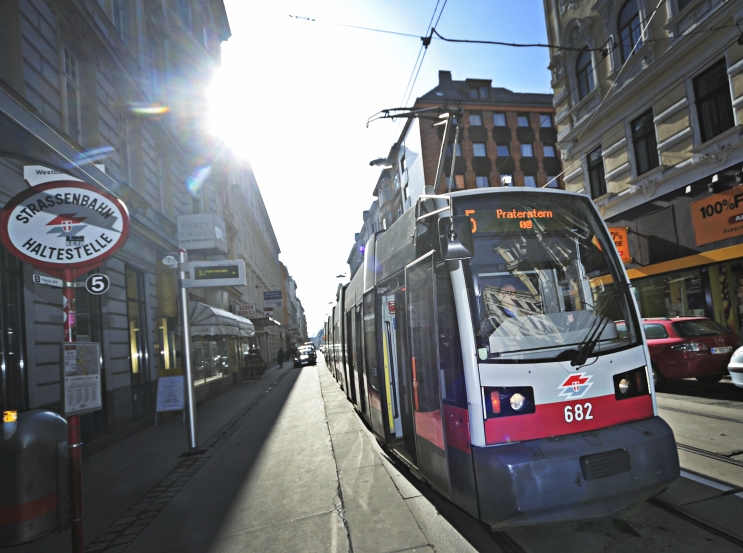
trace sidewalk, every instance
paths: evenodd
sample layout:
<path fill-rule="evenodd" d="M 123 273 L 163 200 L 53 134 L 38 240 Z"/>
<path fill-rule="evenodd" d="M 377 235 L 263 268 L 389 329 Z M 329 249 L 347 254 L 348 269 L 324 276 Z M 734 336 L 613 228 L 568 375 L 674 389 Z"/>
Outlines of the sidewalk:
<path fill-rule="evenodd" d="M 86 544 L 87 552 L 200 552 L 252 551 L 271 552 L 337 552 L 432 551 L 435 542 L 437 551 L 475 551 L 469 544 L 441 518 L 429 502 L 389 463 L 320 359 L 317 366 L 293 371 L 290 363 L 267 371 L 260 381 L 232 387 L 228 392 L 198 406 L 197 427 L 201 456 L 179 457 L 187 448 L 186 428 L 179 417 L 140 432 L 84 459 L 83 471 Z M 70 552 L 70 530 L 5 550 L 12 553 L 42 552 Z"/>

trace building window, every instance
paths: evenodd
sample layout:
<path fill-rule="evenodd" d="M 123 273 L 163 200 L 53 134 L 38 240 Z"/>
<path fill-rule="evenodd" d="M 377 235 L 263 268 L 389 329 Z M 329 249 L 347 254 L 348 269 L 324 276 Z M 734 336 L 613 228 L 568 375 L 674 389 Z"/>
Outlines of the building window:
<path fill-rule="evenodd" d="M 190 0 L 178 0 L 178 11 L 181 23 L 182 28 L 190 34 L 192 34 L 192 15 L 191 11 Z"/>
<path fill-rule="evenodd" d="M 646 113 L 634 120 L 631 124 L 634 147 L 637 175 L 640 175 L 658 166 L 659 162 L 652 110 L 648 110 Z"/>
<path fill-rule="evenodd" d="M 112 4 L 112 8 L 113 22 L 115 29 L 123 41 L 124 37 L 124 16 L 122 4 L 122 0 L 113 0 Z"/>
<path fill-rule="evenodd" d="M 536 177 L 532 175 L 525 175 L 524 178 L 524 182 L 526 187 L 533 187 L 535 188 L 537 186 L 536 181 Z"/>
<path fill-rule="evenodd" d="M 476 184 L 477 188 L 485 188 L 489 187 L 489 178 L 486 176 L 476 176 Z"/>
<path fill-rule="evenodd" d="M 454 174 L 454 189 L 464 189 L 465 186 L 464 175 L 458 174 Z M 447 189 L 452 189 L 451 184 L 451 179 L 446 177 Z"/>
<path fill-rule="evenodd" d="M 540 115 L 540 127 L 543 128 L 552 128 L 552 119 L 551 115 Z"/>
<path fill-rule="evenodd" d="M 637 43 L 637 48 L 642 47 L 640 15 L 637 0 L 628 0 L 620 11 L 618 22 L 620 41 L 620 45 L 621 63 L 625 62 L 631 54 Z"/>
<path fill-rule="evenodd" d="M 497 153 L 498 157 L 508 157 L 510 156 L 510 152 L 509 147 L 508 145 L 498 145 L 497 148 Z"/>
<path fill-rule="evenodd" d="M 521 144 L 521 156 L 524 157 L 533 157 L 533 145 L 529 143 L 523 143 L 525 144 Z"/>
<path fill-rule="evenodd" d="M 544 157 L 555 157 L 556 155 L 554 146 L 550 145 L 544 145 Z"/>
<path fill-rule="evenodd" d="M 486 145 L 483 143 L 474 143 L 472 144 L 473 148 L 473 153 L 475 157 L 486 157 Z"/>
<path fill-rule="evenodd" d="M 78 67 L 77 59 L 69 52 L 67 48 L 63 48 L 64 68 L 64 72 L 63 76 L 64 84 L 63 88 L 65 96 L 66 118 L 66 132 L 71 138 L 79 143 L 81 142 L 81 120 L 80 97 L 80 91 Z"/>
<path fill-rule="evenodd" d="M 724 58 L 717 63 L 702 73 L 694 79 L 694 86 L 698 119 L 701 129 L 701 137 L 703 143 L 735 125 L 728 78 Z"/>
<path fill-rule="evenodd" d="M 119 137 L 120 171 L 120 177 L 123 182 L 129 184 L 131 180 L 130 171 L 129 173 L 130 165 L 129 134 L 129 128 L 127 118 L 122 114 L 119 115 Z"/>
<path fill-rule="evenodd" d="M 446 156 L 450 157 L 452 156 L 452 152 L 453 144 L 448 144 L 446 150 Z M 456 145 L 456 153 L 457 157 L 462 155 L 461 150 L 461 143 L 458 142 Z"/>
<path fill-rule="evenodd" d="M 507 126 L 506 119 L 506 114 L 504 113 L 494 113 L 493 116 L 493 120 L 494 126 L 498 126 L 503 127 Z"/>
<path fill-rule="evenodd" d="M 134 418 L 147 414 L 150 396 L 148 383 L 150 379 L 149 374 L 147 317 L 145 300 L 144 279 L 143 273 L 131 269 L 127 267 L 125 273 L 128 327 L 129 331 L 130 363 Z"/>
<path fill-rule="evenodd" d="M 606 194 L 606 186 L 603 162 L 602 150 L 601 145 L 588 154 L 587 160 L 588 162 L 588 173 L 591 196 L 593 199 Z"/>
<path fill-rule="evenodd" d="M 479 86 L 470 86 L 469 92 L 470 98 L 477 99 L 485 99 L 489 98 L 489 87 L 483 85 Z"/>
<path fill-rule="evenodd" d="M 23 263 L 0 246 L 0 368 L 0 411 L 11 410 L 24 410 L 28 408 L 27 404 L 26 383 L 27 360 L 25 356 L 25 326 L 23 310 L 24 300 Z"/>
<path fill-rule="evenodd" d="M 576 68 L 578 85 L 579 100 L 585 98 L 594 88 L 594 80 L 591 53 L 588 51 L 583 51 L 577 58 Z"/>
<path fill-rule="evenodd" d="M 500 178 L 501 182 L 501 186 L 505 186 L 512 187 L 513 185 L 513 175 L 511 174 L 501 174 Z"/>
<path fill-rule="evenodd" d="M 519 114 L 517 117 L 517 123 L 518 127 L 529 127 L 529 120 L 528 115 L 524 114 Z"/>
<path fill-rule="evenodd" d="M 678 0 L 678 10 L 679 12 L 682 10 L 692 2 L 694 0 Z"/>
<path fill-rule="evenodd" d="M 548 175 L 547 178 L 547 185 L 545 185 L 549 188 L 559 188 L 558 176 L 552 176 Z"/>
<path fill-rule="evenodd" d="M 481 114 L 477 113 L 470 113 L 469 118 L 470 122 L 470 126 L 481 126 L 483 125 L 482 116 Z"/>

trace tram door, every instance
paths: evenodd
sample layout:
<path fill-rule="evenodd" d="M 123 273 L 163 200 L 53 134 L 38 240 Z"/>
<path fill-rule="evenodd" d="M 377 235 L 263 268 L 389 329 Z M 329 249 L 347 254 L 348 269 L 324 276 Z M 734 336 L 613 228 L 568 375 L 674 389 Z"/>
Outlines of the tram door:
<path fill-rule="evenodd" d="M 444 437 L 441 397 L 441 388 L 439 380 L 439 349 L 436 314 L 435 277 L 433 263 L 433 252 L 422 259 L 406 268 L 407 311 L 408 333 L 408 353 L 413 382 L 413 392 L 415 435 L 418 454 L 418 466 L 425 478 L 446 495 L 450 495 L 450 489 L 447 465 L 446 445 Z"/>
<path fill-rule="evenodd" d="M 356 404 L 356 391 L 354 369 L 354 357 L 352 335 L 352 310 L 346 313 L 345 327 L 342 347 L 344 350 L 345 372 L 347 387 L 346 394 L 353 404 Z"/>
<path fill-rule="evenodd" d="M 364 360 L 362 354 L 362 324 L 361 305 L 354 306 L 354 322 L 352 331 L 353 349 L 353 356 L 354 362 L 353 367 L 356 387 L 355 391 L 359 409 L 364 419 L 370 424 L 370 418 L 367 405 L 366 377 L 364 369 Z"/>
<path fill-rule="evenodd" d="M 401 275 L 382 286 L 385 291 L 378 296 L 380 301 L 379 310 L 381 324 L 379 328 L 384 376 L 383 388 L 385 396 L 386 430 L 390 445 L 401 455 L 417 466 L 417 457 L 414 421 L 412 378 L 407 368 L 406 309 L 406 289 Z"/>
<path fill-rule="evenodd" d="M 399 384 L 400 378 L 398 373 L 399 367 L 397 352 L 397 326 L 395 294 L 381 296 L 381 342 L 385 383 L 387 419 L 389 426 L 388 431 L 398 439 L 402 438 L 403 432 L 401 415 L 400 394 Z"/>

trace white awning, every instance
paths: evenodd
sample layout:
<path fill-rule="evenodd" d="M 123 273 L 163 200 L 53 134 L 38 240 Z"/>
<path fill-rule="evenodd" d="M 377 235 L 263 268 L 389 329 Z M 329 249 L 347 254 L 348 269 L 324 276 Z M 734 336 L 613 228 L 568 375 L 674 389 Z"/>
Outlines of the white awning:
<path fill-rule="evenodd" d="M 250 320 L 236 315 L 225 310 L 214 307 L 198 302 L 189 302 L 190 334 L 193 336 L 220 336 L 253 337 L 255 334 L 254 325 Z"/>

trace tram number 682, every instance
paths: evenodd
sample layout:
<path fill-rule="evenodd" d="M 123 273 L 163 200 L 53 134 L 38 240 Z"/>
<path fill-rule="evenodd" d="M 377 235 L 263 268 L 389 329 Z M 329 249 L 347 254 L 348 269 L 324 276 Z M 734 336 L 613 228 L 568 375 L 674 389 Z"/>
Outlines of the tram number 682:
<path fill-rule="evenodd" d="M 565 422 L 570 423 L 574 421 L 590 420 L 593 419 L 592 410 L 592 404 L 587 402 L 584 405 L 578 404 L 573 406 L 569 405 L 565 406 L 564 411 Z"/>

